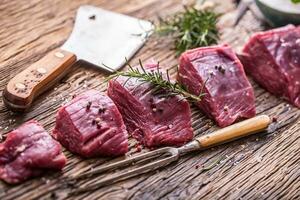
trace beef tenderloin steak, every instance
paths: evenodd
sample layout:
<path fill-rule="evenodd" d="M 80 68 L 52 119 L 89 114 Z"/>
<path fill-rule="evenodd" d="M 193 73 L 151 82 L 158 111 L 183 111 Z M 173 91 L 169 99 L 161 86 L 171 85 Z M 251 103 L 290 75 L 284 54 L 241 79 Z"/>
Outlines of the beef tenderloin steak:
<path fill-rule="evenodd" d="M 84 157 L 107 156 L 115 156 L 124 155 L 128 150 L 127 132 L 121 115 L 118 109 L 110 98 L 101 92 L 94 90 L 89 90 L 77 96 L 71 101 L 59 109 L 56 119 L 56 125 L 52 135 L 65 147 L 72 152 L 80 155 Z"/>
<path fill-rule="evenodd" d="M 277 96 L 282 97 L 290 102 L 294 105 L 300 108 L 300 27 L 296 27 L 292 25 L 287 26 L 267 31 L 257 33 L 252 36 L 244 47 L 241 55 L 241 59 L 244 65 L 246 72 L 252 76 L 255 81 L 271 93 Z"/>
<path fill-rule="evenodd" d="M 203 99 L 199 102 L 197 104 L 202 111 L 208 116 L 216 121 L 219 126 L 224 127 L 229 125 L 242 118 L 250 118 L 255 116 L 255 102 L 254 91 L 247 78 L 241 63 L 231 48 L 227 45 L 219 45 L 217 46 L 203 47 L 185 51 L 180 57 L 180 62 L 178 72 L 178 81 L 187 88 L 188 91 L 196 95 L 200 94 L 201 90 L 206 94 Z"/>
<path fill-rule="evenodd" d="M 128 79 L 128 77 L 119 77 L 116 79 L 110 80 L 108 88 L 108 95 L 115 103 L 119 109 L 123 117 L 128 130 L 132 135 L 135 138 L 142 144 L 148 147 L 167 146 L 179 146 L 193 139 L 193 130 L 191 124 L 191 114 L 189 105 L 187 101 L 178 95 L 168 95 L 168 92 L 164 91 L 154 92 L 153 87 L 151 84 L 143 82 L 135 78 Z M 146 70 L 156 70 L 158 64 L 153 62 L 145 65 Z"/>
<path fill-rule="evenodd" d="M 66 162 L 66 158 L 62 152 L 61 145 L 50 136 L 38 122 L 32 120 L 25 123 L 15 130 L 11 131 L 7 136 L 6 140 L 0 144 L 0 179 L 1 179 L 8 183 L 13 184 L 19 183 L 24 181 L 31 177 L 39 175 L 46 170 L 60 170 L 65 166 Z"/>

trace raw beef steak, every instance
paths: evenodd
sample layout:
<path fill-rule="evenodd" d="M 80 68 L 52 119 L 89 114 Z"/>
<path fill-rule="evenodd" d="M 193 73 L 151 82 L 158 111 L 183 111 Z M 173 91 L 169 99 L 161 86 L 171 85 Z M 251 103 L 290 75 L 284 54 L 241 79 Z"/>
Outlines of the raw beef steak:
<path fill-rule="evenodd" d="M 5 142 L 0 144 L 0 179 L 1 179 L 8 183 L 14 184 L 19 183 L 26 180 L 31 177 L 36 176 L 40 174 L 45 170 L 50 169 L 60 170 L 65 166 L 66 162 L 66 158 L 61 150 L 61 145 L 50 136 L 38 122 L 32 120 L 27 122 L 15 130 L 9 133 Z"/>
<path fill-rule="evenodd" d="M 53 132 L 54 137 L 64 146 L 71 151 L 85 157 L 104 156 L 116 156 L 125 154 L 128 150 L 127 132 L 122 117 L 117 108 L 111 99 L 102 93 L 95 90 L 89 90 L 76 97 L 70 102 L 59 109 L 56 119 L 56 126 Z"/>
<path fill-rule="evenodd" d="M 206 95 L 197 105 L 210 117 L 216 121 L 219 126 L 224 127 L 229 125 L 241 118 L 250 118 L 255 116 L 255 101 L 253 89 L 246 77 L 242 65 L 232 50 L 228 45 L 222 45 L 218 46 L 215 46 L 199 48 L 187 51 L 181 55 L 178 73 L 178 81 L 187 88 L 187 90 L 196 95 L 199 95 L 202 88 Z"/>
<path fill-rule="evenodd" d="M 289 25 L 284 27 L 264 32 L 261 32 L 253 35 L 244 47 L 241 57 L 241 59 L 245 67 L 246 72 L 250 74 L 254 79 L 258 83 L 267 90 L 277 96 L 281 96 L 289 101 L 296 106 L 300 108 L 300 27 L 296 27 L 292 25 Z"/>
<path fill-rule="evenodd" d="M 189 104 L 186 100 L 182 100 L 182 97 L 172 95 L 172 97 L 163 91 L 154 94 L 152 85 L 148 83 L 142 82 L 138 79 L 132 78 L 129 81 L 127 77 L 117 77 L 119 78 L 109 81 L 108 94 L 118 107 L 123 117 L 128 130 L 132 135 L 135 138 L 144 145 L 148 147 L 165 146 L 163 145 L 179 146 L 189 141 L 193 138 L 193 130 L 191 126 L 191 116 Z M 156 70 L 157 66 L 157 63 L 149 63 L 144 66 L 147 70 Z"/>

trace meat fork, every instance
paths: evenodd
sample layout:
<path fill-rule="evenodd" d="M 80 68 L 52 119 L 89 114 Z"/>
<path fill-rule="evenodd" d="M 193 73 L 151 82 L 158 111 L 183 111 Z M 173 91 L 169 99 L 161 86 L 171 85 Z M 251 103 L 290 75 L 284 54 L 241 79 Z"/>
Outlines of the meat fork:
<path fill-rule="evenodd" d="M 179 159 L 183 155 L 193 151 L 206 149 L 214 146 L 238 139 L 245 136 L 259 132 L 267 128 L 271 121 L 267 115 L 262 115 L 249 119 L 245 120 L 227 127 L 205 135 L 196 138 L 191 142 L 183 146 L 178 148 L 172 147 L 167 147 L 145 153 L 140 154 L 124 160 L 96 168 L 92 171 L 83 173 L 73 177 L 69 180 L 77 180 L 91 177 L 94 175 L 104 173 L 104 172 L 116 169 L 123 169 L 123 167 L 136 164 L 143 161 L 148 163 L 144 165 L 112 176 L 107 178 L 96 181 L 91 184 L 84 187 L 80 187 L 75 189 L 70 193 L 80 193 L 95 190 L 106 185 L 112 184 L 119 181 L 139 175 L 144 173 L 149 172 L 167 165 Z M 154 161 L 150 162 L 149 161 L 155 159 L 159 159 Z"/>

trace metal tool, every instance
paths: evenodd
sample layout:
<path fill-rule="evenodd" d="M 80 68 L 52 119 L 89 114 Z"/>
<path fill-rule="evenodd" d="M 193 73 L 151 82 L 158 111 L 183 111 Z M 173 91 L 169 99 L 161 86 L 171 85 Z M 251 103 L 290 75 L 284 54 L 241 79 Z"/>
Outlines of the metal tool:
<path fill-rule="evenodd" d="M 234 21 L 233 25 L 236 26 L 244 15 L 245 15 L 246 11 L 248 10 L 250 6 L 254 1 L 252 0 L 241 0 L 238 5 L 237 10 L 237 14 L 234 20 Z"/>
<path fill-rule="evenodd" d="M 246 13 L 249 10 L 253 15 L 256 19 L 267 24 L 272 25 L 272 22 L 264 17 L 263 14 L 259 11 L 258 7 L 260 7 L 258 0 L 240 0 L 237 9 L 237 13 L 234 19 L 233 26 L 236 26 L 240 21 Z M 251 5 L 255 4 L 254 5 L 254 6 Z"/>
<path fill-rule="evenodd" d="M 65 74 L 77 60 L 83 60 L 100 68 L 110 72 L 114 72 L 124 65 L 126 61 L 125 58 L 130 59 L 144 43 L 147 37 L 151 32 L 153 28 L 150 22 L 119 14 L 104 10 L 96 7 L 86 5 L 80 7 L 77 13 L 74 28 L 69 38 L 61 48 L 57 48 L 10 80 L 3 93 L 3 98 L 5 103 L 10 109 L 18 111 L 23 111 L 29 108 L 34 99 L 65 75 Z"/>
<path fill-rule="evenodd" d="M 179 148 L 167 147 L 152 151 L 129 158 L 121 161 L 106 165 L 102 167 L 96 168 L 89 172 L 83 173 L 74 177 L 70 178 L 70 180 L 77 180 L 91 177 L 97 174 L 116 169 L 122 169 L 123 172 L 125 166 L 134 165 L 142 162 L 146 164 L 124 172 L 119 173 L 108 178 L 102 179 L 97 180 L 91 184 L 84 187 L 80 186 L 80 187 L 71 192 L 71 194 L 85 192 L 97 189 L 104 186 L 132 177 L 160 168 L 178 160 L 181 156 L 188 153 L 193 151 L 206 149 L 214 146 L 238 139 L 245 136 L 256 133 L 263 130 L 267 128 L 271 121 L 267 115 L 261 115 L 232 125 L 209 134 L 204 135 L 197 138 L 191 142 Z"/>

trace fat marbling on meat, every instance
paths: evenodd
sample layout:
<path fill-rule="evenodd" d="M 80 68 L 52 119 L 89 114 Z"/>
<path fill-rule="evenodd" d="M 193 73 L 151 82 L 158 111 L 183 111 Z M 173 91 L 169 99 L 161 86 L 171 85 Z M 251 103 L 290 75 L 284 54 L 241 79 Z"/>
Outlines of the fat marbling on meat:
<path fill-rule="evenodd" d="M 153 86 L 150 83 L 142 82 L 138 79 L 125 77 L 119 77 L 116 79 L 110 80 L 108 90 L 108 94 L 118 107 L 123 117 L 129 133 L 141 143 L 147 147 L 168 146 L 179 146 L 193 139 L 193 130 L 191 124 L 191 114 L 188 102 L 180 96 L 176 95 L 168 95 L 168 92 L 162 90 L 158 92 L 154 90 Z M 157 70 L 158 64 L 152 62 L 145 65 L 146 70 Z"/>
<path fill-rule="evenodd" d="M 207 94 L 197 104 L 203 112 L 216 121 L 219 126 L 224 127 L 229 125 L 242 118 L 250 118 L 255 116 L 255 101 L 253 89 L 246 76 L 242 65 L 232 49 L 227 45 L 219 45 L 217 46 L 203 47 L 185 51 L 180 57 L 180 62 L 178 72 L 178 81 L 187 88 L 187 90 L 196 95 L 199 95 L 201 91 Z"/>
<path fill-rule="evenodd" d="M 284 98 L 300 109 L 300 27 L 296 27 L 292 24 L 287 26 L 267 31 L 257 33 L 252 36 L 244 47 L 241 55 L 241 59 L 244 65 L 246 72 L 250 74 L 254 79 L 254 80 L 271 93 L 277 96 Z"/>
<path fill-rule="evenodd" d="M 71 101 L 59 109 L 56 119 L 56 125 L 52 135 L 65 147 L 72 152 L 85 157 L 106 156 L 115 156 L 124 155 L 128 150 L 127 132 L 121 115 L 116 106 L 110 98 L 104 94 L 96 90 L 89 90 L 77 96 Z"/>
<path fill-rule="evenodd" d="M 0 179 L 1 179 L 8 183 L 13 184 L 19 183 L 24 181 L 31 177 L 39 175 L 46 170 L 60 170 L 65 166 L 66 162 L 66 158 L 62 152 L 61 145 L 50 136 L 38 122 L 32 120 L 25 123 L 15 130 L 11 131 L 7 136 L 6 140 L 0 144 Z"/>

